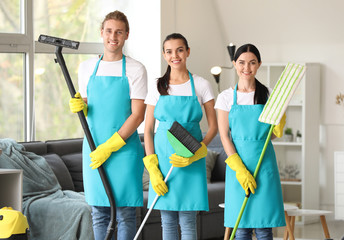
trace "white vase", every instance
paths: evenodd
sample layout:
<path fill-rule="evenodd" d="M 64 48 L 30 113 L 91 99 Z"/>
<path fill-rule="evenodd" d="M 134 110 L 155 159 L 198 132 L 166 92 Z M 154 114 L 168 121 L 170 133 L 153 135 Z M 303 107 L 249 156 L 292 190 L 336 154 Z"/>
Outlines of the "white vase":
<path fill-rule="evenodd" d="M 284 136 L 284 140 L 287 142 L 292 142 L 293 140 L 293 135 L 291 134 L 285 134 Z"/>

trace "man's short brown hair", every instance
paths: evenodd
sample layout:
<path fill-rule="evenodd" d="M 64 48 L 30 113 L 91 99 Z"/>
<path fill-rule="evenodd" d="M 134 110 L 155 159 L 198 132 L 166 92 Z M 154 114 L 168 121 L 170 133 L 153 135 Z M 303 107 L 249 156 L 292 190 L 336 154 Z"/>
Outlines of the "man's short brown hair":
<path fill-rule="evenodd" d="M 129 23 L 125 14 L 117 10 L 112 12 L 111 12 L 106 15 L 102 23 L 101 24 L 101 30 L 104 29 L 104 23 L 109 20 L 116 20 L 121 21 L 125 24 L 126 28 L 126 32 L 129 32 Z"/>

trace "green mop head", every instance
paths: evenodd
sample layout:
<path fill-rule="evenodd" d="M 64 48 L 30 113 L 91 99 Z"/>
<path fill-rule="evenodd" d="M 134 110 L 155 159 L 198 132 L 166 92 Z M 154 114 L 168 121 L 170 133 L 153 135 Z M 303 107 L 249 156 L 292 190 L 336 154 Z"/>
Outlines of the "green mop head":
<path fill-rule="evenodd" d="M 175 151 L 177 155 L 184 157 L 189 157 L 193 156 L 198 149 L 202 146 L 199 141 L 195 138 L 181 125 L 176 121 L 175 121 L 171 127 L 167 132 L 167 137 L 170 143 Z"/>
<path fill-rule="evenodd" d="M 292 63 L 288 63 L 281 75 L 272 92 L 259 118 L 259 121 L 262 122 L 274 125 L 278 125 L 289 103 L 305 72 L 306 67 L 302 65 Z"/>

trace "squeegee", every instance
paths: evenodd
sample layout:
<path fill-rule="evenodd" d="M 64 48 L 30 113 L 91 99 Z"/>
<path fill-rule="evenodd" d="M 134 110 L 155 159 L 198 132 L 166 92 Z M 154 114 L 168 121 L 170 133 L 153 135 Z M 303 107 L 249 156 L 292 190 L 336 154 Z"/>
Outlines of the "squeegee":
<path fill-rule="evenodd" d="M 77 50 L 79 46 L 79 42 L 45 35 L 40 35 L 38 41 L 39 42 L 56 46 L 55 54 L 57 58 L 55 60 L 56 63 L 59 63 L 68 87 L 71 97 L 75 96 L 76 92 L 64 60 L 62 53 L 62 48 L 64 47 L 73 49 Z M 115 202 L 110 185 L 105 172 L 103 166 L 99 166 L 98 170 L 101 180 L 103 184 L 108 198 L 110 203 L 111 215 L 111 219 L 107 231 L 106 240 L 111 239 L 115 228 L 115 224 L 116 208 Z M 84 114 L 82 110 L 78 112 L 78 116 L 80 121 L 87 140 L 90 147 L 91 151 L 95 151 L 96 147 L 94 142 L 88 125 Z"/>

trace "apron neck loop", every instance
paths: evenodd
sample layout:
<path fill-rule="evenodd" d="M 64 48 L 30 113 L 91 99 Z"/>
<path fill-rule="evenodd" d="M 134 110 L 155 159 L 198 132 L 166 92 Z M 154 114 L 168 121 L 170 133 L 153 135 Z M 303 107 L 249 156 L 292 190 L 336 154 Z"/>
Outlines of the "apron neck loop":
<path fill-rule="evenodd" d="M 238 84 L 237 83 L 233 92 L 233 105 L 237 105 L 237 88 Z"/>
<path fill-rule="evenodd" d="M 122 62 L 122 77 L 125 77 L 126 75 L 126 58 L 124 54 L 123 53 Z"/>
<path fill-rule="evenodd" d="M 190 79 L 192 91 L 192 96 L 196 96 L 194 84 L 193 78 L 192 74 L 188 71 Z"/>
<path fill-rule="evenodd" d="M 95 76 L 99 66 L 99 64 L 103 57 L 103 55 L 101 55 L 101 56 L 97 62 L 93 72 L 92 76 Z"/>
<path fill-rule="evenodd" d="M 122 60 L 122 77 L 125 77 L 126 75 L 126 58 L 124 54 L 123 53 Z M 94 70 L 92 75 L 95 76 L 99 66 L 99 64 L 103 57 L 103 55 L 101 55 L 101 56 L 97 62 L 97 63 Z"/>

